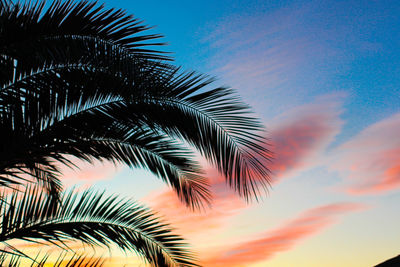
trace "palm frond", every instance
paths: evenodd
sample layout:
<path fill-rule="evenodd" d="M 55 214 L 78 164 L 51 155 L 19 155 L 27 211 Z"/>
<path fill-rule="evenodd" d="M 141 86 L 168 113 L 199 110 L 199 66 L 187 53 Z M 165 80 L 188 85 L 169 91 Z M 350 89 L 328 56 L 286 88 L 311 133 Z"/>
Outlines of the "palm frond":
<path fill-rule="evenodd" d="M 161 77 L 148 91 L 146 95 L 127 104 L 119 113 L 126 113 L 136 117 L 139 122 L 168 135 L 185 140 L 195 147 L 227 177 L 227 183 L 243 196 L 247 198 L 258 195 L 260 186 L 266 188 L 269 184 L 269 170 L 267 166 L 271 154 L 263 134 L 264 129 L 259 120 L 253 117 L 249 108 L 235 94 L 233 89 L 222 87 L 211 89 L 204 89 L 214 80 L 192 73 L 177 75 L 175 70 L 169 75 Z"/>
<path fill-rule="evenodd" d="M 52 164 L 56 161 L 70 166 L 72 163 L 64 155 L 71 155 L 81 160 L 91 162 L 95 159 L 112 161 L 125 164 L 131 167 L 142 167 L 147 169 L 170 184 L 184 202 L 193 207 L 198 207 L 209 202 L 210 196 L 206 179 L 202 175 L 201 168 L 195 161 L 191 160 L 192 154 L 185 148 L 166 136 L 161 136 L 156 132 L 136 126 L 129 114 L 120 114 L 118 119 L 105 110 L 92 110 L 92 112 L 86 112 L 76 117 L 72 116 L 47 127 L 30 138 L 19 138 L 19 142 L 9 142 L 4 145 L 4 149 L 13 153 L 18 160 L 13 165 L 5 160 L 9 169 L 13 170 L 26 168 L 28 163 L 41 162 L 44 170 L 49 169 L 57 175 L 57 171 Z M 53 186 L 52 182 L 57 186 L 57 180 L 48 175 L 42 177 L 47 178 L 45 185 Z M 4 183 L 13 181 L 3 179 Z M 9 130 L 10 134 L 16 133 L 12 130 Z M 36 179 L 42 176 L 35 175 Z"/>
<path fill-rule="evenodd" d="M 58 79 L 54 74 L 50 79 L 53 91 L 60 93 L 55 96 L 45 89 L 33 96 L 24 98 L 23 106 L 39 107 L 40 112 L 24 112 L 25 116 L 39 116 L 34 119 L 18 119 L 18 115 L 12 117 L 13 123 L 7 123 L 14 126 L 21 124 L 26 130 L 26 121 L 37 121 L 40 125 L 30 132 L 44 136 L 43 140 L 57 140 L 57 146 L 61 147 L 65 145 L 77 148 L 86 140 L 96 144 L 99 137 L 112 147 L 118 142 L 120 152 L 122 145 L 126 145 L 125 135 L 137 129 L 151 129 L 154 136 L 163 136 L 168 135 L 185 140 L 195 147 L 227 177 L 227 182 L 244 197 L 258 196 L 259 185 L 266 187 L 269 181 L 269 172 L 267 166 L 269 153 L 262 135 L 263 128 L 260 122 L 252 116 L 248 107 L 239 100 L 232 89 L 226 88 L 204 89 L 213 81 L 194 73 L 178 75 L 178 70 L 165 70 L 146 73 L 146 79 L 139 75 L 129 82 L 123 77 L 116 75 L 107 76 L 88 70 L 76 70 L 64 73 Z M 38 83 L 33 83 L 32 90 L 39 90 L 47 85 L 42 76 Z M 86 160 L 93 155 L 82 151 L 74 155 Z M 39 146 L 36 138 L 36 151 L 51 150 L 53 146 L 46 145 L 45 149 Z M 63 140 L 58 137 L 64 133 L 73 133 Z M 43 133 L 57 129 L 52 136 L 47 136 Z M 98 120 L 103 121 L 101 126 L 96 126 Z M 121 161 L 119 157 L 114 157 L 117 161 Z M 122 153 L 110 153 L 116 155 Z"/>
<path fill-rule="evenodd" d="M 5 242 L 16 239 L 34 242 L 48 242 L 63 247 L 68 240 L 77 240 L 90 245 L 100 245 L 108 247 L 113 244 L 125 251 L 133 251 L 139 253 L 143 258 L 154 266 L 196 266 L 192 253 L 188 252 L 182 238 L 172 233 L 170 227 L 163 223 L 146 208 L 138 205 L 132 201 L 120 199 L 114 196 L 105 197 L 103 193 L 97 193 L 91 190 L 84 191 L 79 196 L 72 191 L 63 195 L 60 202 L 55 203 L 48 195 L 43 193 L 37 186 L 28 190 L 21 196 L 17 193 L 7 196 L 1 196 L 7 200 L 0 203 L 0 210 L 2 217 L 0 228 L 0 242 Z"/>
<path fill-rule="evenodd" d="M 39 252 L 31 261 L 30 267 L 43 267 L 49 264 L 53 264 L 54 267 L 78 267 L 82 266 L 99 267 L 103 266 L 106 260 L 100 257 L 88 256 L 84 254 L 80 254 L 76 253 L 70 254 L 64 252 L 60 253 L 56 259 L 50 258 L 50 254 L 42 254 Z M 11 253 L 3 250 L 0 254 L 0 266 L 19 267 L 24 262 L 25 265 L 28 264 L 26 259 L 23 255 L 13 254 L 9 254 Z"/>
<path fill-rule="evenodd" d="M 142 32 L 148 30 L 149 26 L 144 26 L 141 21 L 128 15 L 123 10 L 105 9 L 103 5 L 98 6 L 96 2 L 91 2 L 83 1 L 75 3 L 72 1 L 62 1 L 58 0 L 53 2 L 48 9 L 44 11 L 45 2 L 43 1 L 10 4 L 2 5 L 0 11 L 0 20 L 3 29 L 0 34 L 0 47 L 2 51 L 7 51 L 5 54 L 21 58 L 31 52 L 36 55 L 46 47 L 55 47 L 53 42 L 61 43 L 60 40 L 69 44 L 93 40 L 100 44 L 105 42 L 110 44 L 114 44 L 130 53 L 134 53 L 146 58 L 165 59 L 159 52 L 149 49 L 143 49 L 142 47 L 153 45 L 160 45 L 163 43 L 152 43 L 147 41 L 160 38 L 161 36 L 157 34 L 142 34 Z"/>

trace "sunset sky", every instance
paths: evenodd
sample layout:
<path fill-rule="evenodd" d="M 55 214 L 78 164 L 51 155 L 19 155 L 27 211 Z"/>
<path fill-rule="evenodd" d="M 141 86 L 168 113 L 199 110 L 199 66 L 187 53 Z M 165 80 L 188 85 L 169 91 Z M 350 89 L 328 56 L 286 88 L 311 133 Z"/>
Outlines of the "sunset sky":
<path fill-rule="evenodd" d="M 164 49 L 172 52 L 176 64 L 188 70 L 194 70 L 218 77 L 215 86 L 228 85 L 236 89 L 245 102 L 249 103 L 265 125 L 274 159 L 270 166 L 273 173 L 271 190 L 260 202 L 247 203 L 226 187 L 217 172 L 209 166 L 204 166 L 213 185 L 213 208 L 200 212 L 193 212 L 183 206 L 167 186 L 148 172 L 99 164 L 94 167 L 83 166 L 81 172 L 66 172 L 65 182 L 71 186 L 76 183 L 88 185 L 138 200 L 156 210 L 186 238 L 205 267 L 240 266 L 265 267 L 371 266 L 400 254 L 400 32 L 400 5 L 398 0 L 332 1 L 247 1 L 243 0 L 193 1 L 107 1 L 105 6 L 122 8 L 155 27 L 151 32 L 163 34 L 168 45 Z M 138 266 L 133 257 L 115 251 L 107 266 Z"/>

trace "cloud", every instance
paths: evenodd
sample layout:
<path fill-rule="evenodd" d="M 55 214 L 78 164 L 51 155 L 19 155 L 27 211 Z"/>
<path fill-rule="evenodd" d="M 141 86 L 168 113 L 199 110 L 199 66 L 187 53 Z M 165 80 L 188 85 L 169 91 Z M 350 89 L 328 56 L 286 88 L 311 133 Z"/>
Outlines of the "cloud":
<path fill-rule="evenodd" d="M 337 41 L 336 37 L 338 34 L 335 29 L 326 25 L 315 23 L 313 17 L 318 16 L 325 20 L 326 16 L 321 14 L 320 5 L 316 5 L 310 2 L 285 5 L 275 8 L 268 8 L 262 11 L 249 14 L 235 15 L 219 19 L 213 23 L 215 30 L 207 31 L 205 41 L 209 48 L 208 63 L 212 73 L 221 79 L 225 83 L 239 89 L 240 95 L 260 114 L 265 118 L 269 119 L 292 107 L 311 101 L 316 94 L 320 93 L 322 87 L 326 93 L 337 73 L 345 72 L 346 61 L 353 60 L 340 50 L 332 45 L 332 40 Z"/>
<path fill-rule="evenodd" d="M 186 236 L 192 236 L 201 235 L 208 231 L 218 230 L 226 224 L 231 217 L 237 214 L 247 206 L 244 200 L 239 197 L 226 185 L 223 177 L 214 169 L 208 167 L 207 172 L 207 177 L 210 177 L 212 194 L 213 192 L 212 208 L 206 209 L 202 211 L 191 211 L 186 207 L 182 203 L 176 195 L 176 193 L 171 190 L 156 191 L 147 196 L 143 201 L 147 202 L 155 210 L 166 217 L 171 224 L 178 228 L 180 233 Z"/>
<path fill-rule="evenodd" d="M 205 260 L 203 265 L 209 267 L 232 266 L 230 267 L 241 266 L 248 266 L 249 264 L 269 259 L 276 255 L 277 253 L 289 250 L 296 246 L 300 242 L 307 238 L 320 232 L 324 229 L 338 221 L 339 217 L 351 212 L 360 211 L 366 209 L 366 206 L 358 203 L 335 203 L 308 210 L 280 227 L 263 233 L 258 233 L 255 238 L 231 247 L 219 251 L 215 251 L 214 255 Z"/>
<path fill-rule="evenodd" d="M 72 162 L 77 165 L 78 168 L 71 168 L 64 166 L 60 167 L 62 174 L 63 183 L 67 185 L 67 186 L 76 184 L 77 183 L 81 183 L 92 184 L 98 181 L 112 178 L 119 169 L 121 169 L 121 166 L 117 166 L 110 162 L 104 162 L 96 161 L 92 164 L 84 161 L 79 161 L 72 159 Z"/>
<path fill-rule="evenodd" d="M 204 39 L 215 52 L 213 57 L 210 62 L 214 64 L 216 72 L 236 86 L 248 88 L 249 84 L 256 84 L 260 87 L 275 87 L 288 81 L 288 73 L 295 72 L 299 62 L 304 61 L 304 55 L 310 48 L 312 40 L 299 33 L 298 28 L 298 18 L 304 16 L 305 9 L 301 7 L 297 8 L 284 8 L 271 12 L 238 17 L 239 16 L 230 17 L 223 19 L 216 23 L 215 29 L 212 33 L 207 32 L 207 37 Z"/>
<path fill-rule="evenodd" d="M 295 108 L 288 112 L 276 118 L 270 127 L 272 128 L 270 136 L 272 145 L 272 150 L 276 156 L 271 166 L 276 181 L 297 171 L 313 166 L 319 162 L 316 158 L 320 156 L 340 131 L 343 123 L 339 117 L 341 113 L 341 102 L 339 97 L 335 96 L 330 96 L 325 98 L 318 103 L 305 105 Z"/>
<path fill-rule="evenodd" d="M 400 188 L 400 140 L 399 136 L 400 130 L 400 112 L 386 119 L 372 125 L 368 127 L 350 140 L 337 148 L 329 159 L 329 165 L 331 169 L 337 171 L 345 177 L 345 185 L 344 190 L 351 194 L 374 194 L 381 193 Z"/>

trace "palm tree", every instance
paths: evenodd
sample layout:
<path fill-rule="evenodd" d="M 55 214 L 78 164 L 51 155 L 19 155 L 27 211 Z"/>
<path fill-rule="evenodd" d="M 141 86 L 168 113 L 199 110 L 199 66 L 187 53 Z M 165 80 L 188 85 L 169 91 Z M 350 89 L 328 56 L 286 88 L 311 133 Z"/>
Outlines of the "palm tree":
<path fill-rule="evenodd" d="M 177 194 L 184 203 L 193 208 L 198 208 L 210 203 L 210 194 L 207 181 L 191 149 L 196 149 L 226 177 L 227 184 L 246 199 L 258 196 L 260 188 L 267 188 L 269 181 L 269 171 L 265 164 L 271 155 L 266 148 L 262 124 L 252 116 L 248 106 L 237 97 L 232 89 L 225 87 L 211 87 L 213 79 L 191 72 L 183 72 L 171 64 L 171 59 L 164 53 L 150 47 L 163 45 L 155 41 L 162 36 L 142 33 L 149 28 L 122 10 L 107 9 L 90 2 L 55 1 L 46 11 L 44 1 L 38 1 L 33 4 L 23 4 L 2 0 L 0 6 L 0 129 L 3 136 L 0 157 L 0 185 L 13 188 L 33 179 L 43 185 L 52 199 L 59 198 L 63 201 L 60 178 L 60 165 L 74 167 L 74 158 L 85 161 L 105 160 L 120 164 L 147 169 L 165 181 Z M 106 244 L 107 240 L 99 239 L 98 243 Z M 54 238 L 58 239 L 56 230 Z"/>

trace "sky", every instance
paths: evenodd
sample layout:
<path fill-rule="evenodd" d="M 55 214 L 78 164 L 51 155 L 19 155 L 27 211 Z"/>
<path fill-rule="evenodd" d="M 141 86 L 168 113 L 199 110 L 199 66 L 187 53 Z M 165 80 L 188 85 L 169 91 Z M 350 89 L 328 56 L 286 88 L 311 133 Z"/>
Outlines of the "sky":
<path fill-rule="evenodd" d="M 209 166 L 205 166 L 212 181 L 214 197 L 212 209 L 194 213 L 182 205 L 172 191 L 158 179 L 145 171 L 98 164 L 93 167 L 85 165 L 80 172 L 71 171 L 65 174 L 67 184 L 81 183 L 136 199 L 153 208 L 185 237 L 205 267 L 238 266 L 254 267 L 371 266 L 400 254 L 400 214 L 397 209 L 400 198 L 400 8 L 398 1 L 277 1 L 211 0 L 197 1 L 149 1 L 107 1 L 105 6 L 125 9 L 155 28 L 151 32 L 163 34 L 168 45 L 164 49 L 172 52 L 176 64 L 187 70 L 194 70 L 217 77 L 216 85 L 230 85 L 249 104 L 265 125 L 275 159 L 269 167 L 272 171 L 272 186 L 267 195 L 259 202 L 247 203 L 221 182 L 220 175 Z M 133 257 L 115 251 L 105 266 L 146 266 Z"/>

